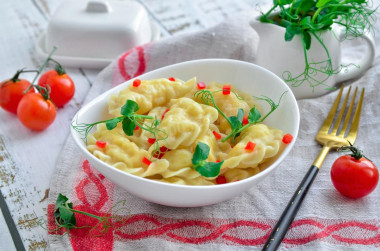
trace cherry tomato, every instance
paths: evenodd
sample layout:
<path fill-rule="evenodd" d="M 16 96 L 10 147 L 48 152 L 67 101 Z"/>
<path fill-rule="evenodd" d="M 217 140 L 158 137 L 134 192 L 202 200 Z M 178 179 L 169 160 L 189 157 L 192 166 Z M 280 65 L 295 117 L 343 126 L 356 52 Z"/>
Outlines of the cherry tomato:
<path fill-rule="evenodd" d="M 360 198 L 365 196 L 372 192 L 376 187 L 378 183 L 379 178 L 379 174 L 378 170 L 374 164 L 369 160 L 362 156 L 358 159 L 350 155 L 345 155 L 338 158 L 333 164 L 331 170 L 331 179 L 333 184 L 338 191 L 342 194 L 348 197 L 353 198 Z"/>
<path fill-rule="evenodd" d="M 0 83 L 0 106 L 5 110 L 12 113 L 17 114 L 17 107 L 20 101 L 24 94 L 23 92 L 32 84 L 27 80 L 18 78 L 19 74 L 23 71 L 17 71 L 16 75 L 15 75 L 12 79 L 6 80 Z M 34 92 L 33 88 L 29 88 L 31 89 L 27 92 Z"/>
<path fill-rule="evenodd" d="M 46 100 L 40 93 L 28 93 L 21 99 L 17 109 L 17 113 L 18 117 L 22 124 L 32 130 L 38 131 L 43 130 L 49 126 L 54 120 L 56 116 L 56 109 L 54 104 L 50 100 Z"/>
<path fill-rule="evenodd" d="M 73 82 L 69 75 L 66 73 L 62 67 L 58 66 L 55 70 L 50 70 L 42 74 L 38 81 L 38 85 L 46 88 L 48 85 L 50 88 L 50 98 L 54 103 L 57 107 L 61 107 L 68 103 L 73 97 L 75 92 L 75 87 Z"/>

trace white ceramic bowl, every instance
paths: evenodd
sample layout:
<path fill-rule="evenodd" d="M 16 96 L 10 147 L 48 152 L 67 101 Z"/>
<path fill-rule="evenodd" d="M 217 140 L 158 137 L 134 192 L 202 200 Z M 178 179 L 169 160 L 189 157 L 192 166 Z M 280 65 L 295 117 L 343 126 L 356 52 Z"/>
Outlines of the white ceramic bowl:
<path fill-rule="evenodd" d="M 146 200 L 163 205 L 182 207 L 192 207 L 210 205 L 230 199 L 251 188 L 270 174 L 288 154 L 292 148 L 298 133 L 299 123 L 299 109 L 295 98 L 287 85 L 278 77 L 266 69 L 250 63 L 240 61 L 224 59 L 206 59 L 185 62 L 169 66 L 152 71 L 138 77 L 140 79 L 150 79 L 174 77 L 185 81 L 195 76 L 198 81 L 209 82 L 216 81 L 222 83 L 228 82 L 244 92 L 257 96 L 265 95 L 277 101 L 284 91 L 288 91 L 277 110 L 268 117 L 265 122 L 268 126 L 273 126 L 293 135 L 294 139 L 285 149 L 275 162 L 263 171 L 249 178 L 236 182 L 221 185 L 207 186 L 190 186 L 164 183 L 143 178 L 121 171 L 114 167 L 99 160 L 87 150 L 79 134 L 72 128 L 71 133 L 79 148 L 92 165 L 110 180 L 131 193 Z M 101 120 L 107 109 L 107 103 L 111 94 L 115 94 L 132 83 L 132 79 L 102 94 L 80 109 L 75 117 L 79 123 L 89 123 Z M 268 105 L 263 101 L 262 108 L 269 109 Z"/>

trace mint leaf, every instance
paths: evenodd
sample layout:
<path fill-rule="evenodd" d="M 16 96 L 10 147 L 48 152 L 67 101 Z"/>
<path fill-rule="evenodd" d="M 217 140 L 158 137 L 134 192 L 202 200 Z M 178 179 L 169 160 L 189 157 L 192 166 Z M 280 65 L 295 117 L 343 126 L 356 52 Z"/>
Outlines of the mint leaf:
<path fill-rule="evenodd" d="M 196 171 L 200 173 L 202 176 L 207 177 L 215 177 L 219 175 L 221 167 L 224 161 L 220 161 L 222 162 L 207 162 L 202 165 L 196 167 Z"/>
<path fill-rule="evenodd" d="M 195 151 L 193 155 L 192 164 L 195 165 L 199 164 L 202 161 L 207 159 L 209 154 L 210 149 L 208 145 L 202 142 L 198 142 L 197 147 L 196 145 Z"/>
<path fill-rule="evenodd" d="M 138 104 L 135 101 L 131 100 L 127 100 L 125 106 L 124 104 L 121 108 L 121 114 L 125 116 L 128 116 L 137 111 L 139 108 Z"/>
<path fill-rule="evenodd" d="M 129 136 L 132 136 L 136 127 L 136 126 L 135 122 L 130 119 L 129 117 L 125 117 L 122 122 L 122 128 L 125 134 Z"/>

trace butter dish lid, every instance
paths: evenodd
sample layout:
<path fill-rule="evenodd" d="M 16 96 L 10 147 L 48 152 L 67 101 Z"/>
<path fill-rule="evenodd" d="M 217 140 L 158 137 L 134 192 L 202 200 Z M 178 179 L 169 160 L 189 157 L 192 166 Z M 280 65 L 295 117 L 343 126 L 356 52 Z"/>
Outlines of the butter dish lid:
<path fill-rule="evenodd" d="M 149 42 L 158 39 L 160 34 L 158 26 L 152 23 L 145 8 L 140 3 L 132 1 L 102 0 L 66 0 L 57 10 L 52 17 L 49 23 L 46 31 L 42 33 L 36 45 L 37 53 L 42 57 L 46 58 L 55 45 L 59 49 L 54 53 L 53 58 L 65 66 L 74 67 L 101 68 L 107 65 L 115 58 L 121 54 L 132 48 Z"/>

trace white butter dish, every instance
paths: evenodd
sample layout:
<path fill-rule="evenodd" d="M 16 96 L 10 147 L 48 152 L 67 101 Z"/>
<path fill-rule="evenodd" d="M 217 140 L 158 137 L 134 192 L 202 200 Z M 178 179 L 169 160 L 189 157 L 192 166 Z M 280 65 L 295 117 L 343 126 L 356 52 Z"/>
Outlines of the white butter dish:
<path fill-rule="evenodd" d="M 150 22 L 147 12 L 143 6 L 137 2 L 132 1 L 102 0 L 91 0 L 87 1 L 81 0 L 67 0 L 56 11 L 48 25 L 47 30 L 40 37 L 36 47 L 38 54 L 45 58 L 55 45 L 58 49 L 52 57 L 64 66 L 75 67 L 102 68 L 112 61 L 116 57 L 130 49 L 139 45 L 158 39 L 160 32 L 157 26 Z"/>

